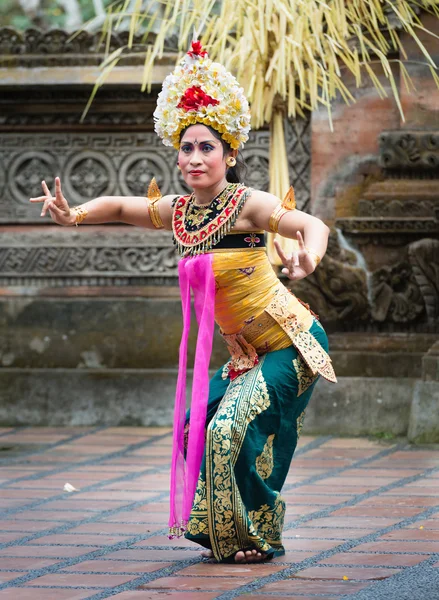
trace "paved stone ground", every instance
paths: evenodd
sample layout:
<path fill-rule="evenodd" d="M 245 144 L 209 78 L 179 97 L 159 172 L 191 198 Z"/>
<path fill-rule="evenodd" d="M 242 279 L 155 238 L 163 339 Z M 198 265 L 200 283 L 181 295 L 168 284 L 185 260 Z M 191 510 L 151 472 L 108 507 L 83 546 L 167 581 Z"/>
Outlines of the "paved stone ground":
<path fill-rule="evenodd" d="M 346 439 L 302 437 L 283 493 L 288 505 L 284 540 L 287 556 L 262 565 L 213 565 L 200 560 L 198 548 L 185 540 L 169 540 L 166 536 L 168 476 L 171 442 L 170 430 L 149 428 L 26 428 L 22 429 L 0 429 L 0 600 L 68 600 L 116 598 L 120 600 L 197 600 L 251 598 L 262 600 L 298 599 L 439 600 L 439 448 L 413 448 L 403 443 L 385 443 L 363 439 Z M 65 494 L 62 486 L 69 481 L 78 491 Z"/>

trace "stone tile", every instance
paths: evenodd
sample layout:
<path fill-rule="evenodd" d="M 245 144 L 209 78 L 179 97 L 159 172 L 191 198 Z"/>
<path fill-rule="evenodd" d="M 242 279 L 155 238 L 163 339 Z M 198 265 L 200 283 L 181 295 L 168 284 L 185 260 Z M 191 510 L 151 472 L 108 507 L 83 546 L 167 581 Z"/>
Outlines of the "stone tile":
<path fill-rule="evenodd" d="M 10 508 L 14 508 L 14 509 L 20 506 L 23 506 L 29 503 L 31 501 L 28 499 L 24 499 L 20 500 L 14 499 L 8 499 L 0 498 L 0 508 L 5 509 Z M 4 491 L 3 489 L 2 492 Z"/>
<path fill-rule="evenodd" d="M 60 510 L 44 510 L 45 505 L 35 510 L 32 510 L 20 512 L 18 517 L 20 520 L 28 521 L 32 519 L 36 521 L 47 522 L 54 519 L 62 523 L 66 521 L 72 521 L 90 517 L 93 516 L 93 511 L 81 510 L 82 511 Z"/>
<path fill-rule="evenodd" d="M 435 531 L 439 530 L 439 515 L 436 517 L 432 517 L 426 520 L 418 521 L 407 526 L 408 529 L 431 530 Z"/>
<path fill-rule="evenodd" d="M 204 589 L 208 591 L 211 590 L 233 590 L 236 586 L 236 579 L 228 577 L 203 577 L 199 576 L 195 577 L 186 577 L 175 576 L 171 577 L 164 577 L 156 580 L 148 584 L 142 585 L 137 589 L 161 589 L 180 590 L 184 591 L 189 590 L 199 591 Z M 240 585 L 244 585 L 252 581 L 257 578 L 257 572 L 251 577 L 240 577 Z"/>
<path fill-rule="evenodd" d="M 69 589 L 51 589 L 45 588 L 41 589 L 21 586 L 18 587 L 0 590 L 0 600 L 82 600 L 90 597 L 90 591 L 86 591 Z"/>
<path fill-rule="evenodd" d="M 280 563 L 299 563 L 308 558 L 314 556 L 320 552 L 321 550 L 316 549 L 312 551 L 288 550 L 285 555 L 278 557 L 273 558 L 270 562 L 270 564 L 279 562 Z"/>
<path fill-rule="evenodd" d="M 65 534 L 56 534 L 39 538 L 32 541 L 36 545 L 67 544 L 89 546 L 107 546 L 114 545 L 129 539 L 129 536 L 100 535 L 86 534 L 76 535 L 67 533 Z"/>
<path fill-rule="evenodd" d="M 28 581 L 26 585 L 28 586 L 35 585 L 40 586 L 81 587 L 86 587 L 109 588 L 120 585 L 138 577 L 137 575 L 113 575 L 94 573 L 79 575 L 67 573 L 52 573 L 37 578 L 33 580 Z"/>
<path fill-rule="evenodd" d="M 40 569 L 57 563 L 59 559 L 53 558 L 44 558 L 22 557 L 13 557 L 9 558 L 5 557 L 2 557 L 0 563 L 0 568 L 5 570 L 10 569 L 22 569 L 31 570 Z"/>
<path fill-rule="evenodd" d="M 106 523 L 100 522 L 84 524 L 68 531 L 71 534 L 89 533 L 94 534 L 104 534 L 109 535 L 117 533 L 129 536 L 132 536 L 140 534 L 145 534 L 163 529 L 164 524 L 159 524 L 154 526 L 143 524 Z"/>
<path fill-rule="evenodd" d="M 354 496 L 351 494 L 340 494 L 336 495 L 330 494 L 325 494 L 317 490 L 312 494 L 302 494 L 303 488 L 300 488 L 300 492 L 295 490 L 289 493 L 282 494 L 287 504 L 305 504 L 317 506 L 316 510 L 321 509 L 321 505 L 327 506 L 345 502 L 345 501 L 349 500 Z"/>
<path fill-rule="evenodd" d="M 368 498 L 360 502 L 359 505 L 374 506 L 382 506 L 403 507 L 407 506 L 418 507 L 424 507 L 435 506 L 437 503 L 437 497 L 415 496 L 411 495 L 410 497 L 382 495 L 381 496 Z"/>
<path fill-rule="evenodd" d="M 439 552 L 439 542 L 423 541 L 386 541 L 381 541 L 370 542 L 360 545 L 355 548 L 357 551 L 366 552 L 401 552 L 408 553 L 421 552 L 426 554 Z"/>
<path fill-rule="evenodd" d="M 335 516 L 332 515 L 324 518 L 313 519 L 305 524 L 301 525 L 301 529 L 305 530 L 309 528 L 315 528 L 319 527 L 328 528 L 334 528 L 338 527 L 343 528 L 362 528 L 374 530 L 386 527 L 401 521 L 400 517 L 392 518 L 387 518 L 379 516 L 371 517 L 361 516 L 363 517 Z"/>
<path fill-rule="evenodd" d="M 0 533 L 0 544 L 6 543 L 18 540 L 26 536 L 23 532 L 12 532 L 10 533 Z"/>
<path fill-rule="evenodd" d="M 111 552 L 105 555 L 107 559 L 120 559 L 130 561 L 152 561 L 156 560 L 169 561 L 175 561 L 186 560 L 198 557 L 201 548 L 194 545 L 190 548 L 157 550 L 134 547 L 122 550 Z"/>
<path fill-rule="evenodd" d="M 332 518 L 345 516 L 348 517 L 358 517 L 389 518 L 394 518 L 399 520 L 419 514 L 420 509 L 412 507 L 396 507 L 392 506 L 388 507 L 384 506 L 374 507 L 375 506 L 370 507 L 363 504 L 360 505 L 347 507 L 337 510 L 332 513 Z"/>
<path fill-rule="evenodd" d="M 302 594 L 320 594 L 338 595 L 351 594 L 361 590 L 369 586 L 370 582 L 335 581 L 309 580 L 302 580 L 290 577 L 287 579 L 268 584 L 259 590 L 259 592 L 273 593 Z"/>
<path fill-rule="evenodd" d="M 283 538 L 283 544 L 286 550 L 293 550 L 316 551 L 316 552 L 330 549 L 341 544 L 343 540 L 321 540 L 301 538 Z"/>
<path fill-rule="evenodd" d="M 199 564 L 189 566 L 178 572 L 178 576 L 194 576 L 217 577 L 233 577 L 237 578 L 248 577 L 265 577 L 285 569 L 285 566 L 276 565 L 270 561 L 269 563 L 259 564 L 214 564 L 203 562 Z M 238 581 L 235 585 L 239 585 Z"/>
<path fill-rule="evenodd" d="M 399 569 L 379 568 L 373 568 L 349 567 L 345 566 L 341 567 L 320 567 L 316 566 L 304 570 L 297 573 L 294 577 L 299 579 L 336 580 L 343 581 L 344 576 L 347 576 L 349 581 L 356 580 L 362 581 L 367 580 L 381 580 L 392 576 L 399 572 Z"/>
<path fill-rule="evenodd" d="M 146 524 L 150 523 L 153 524 L 160 524 L 163 526 L 167 525 L 167 518 L 164 517 L 166 513 L 155 513 L 149 514 L 145 512 L 137 511 L 121 511 L 116 514 L 105 518 L 100 521 L 102 523 L 129 523 Z M 163 518 L 159 516 L 163 514 Z"/>
<path fill-rule="evenodd" d="M 23 576 L 23 573 L 19 571 L 0 571 L 0 584 L 2 584 L 13 580 L 19 577 Z"/>
<path fill-rule="evenodd" d="M 36 485 L 34 482 L 34 488 L 30 489 L 23 489 L 5 488 L 1 490 L 1 494 L 3 499 L 38 499 L 49 498 L 55 494 L 49 490 L 35 489 Z"/>
<path fill-rule="evenodd" d="M 421 541 L 426 540 L 438 542 L 438 548 L 439 546 L 439 531 L 431 530 L 427 528 L 419 529 L 419 525 L 417 529 L 400 529 L 383 535 L 380 539 L 399 540 L 417 540 Z"/>
<path fill-rule="evenodd" d="M 313 539 L 333 539 L 344 540 L 353 538 L 357 538 L 373 533 L 376 529 L 362 529 L 358 528 L 354 529 L 344 528 L 327 528 L 307 527 L 309 528 L 302 527 L 300 528 L 294 528 L 286 531 L 283 537 L 284 542 L 290 538 L 295 538 L 298 536 L 302 538 Z"/>
<path fill-rule="evenodd" d="M 152 572 L 172 565 L 172 562 L 147 562 L 141 561 L 135 562 L 131 562 L 124 560 L 110 560 L 97 559 L 95 560 L 90 560 L 78 563 L 69 567 L 62 569 L 63 572 L 82 571 L 86 571 L 96 573 L 134 573 L 139 574 Z"/>
<path fill-rule="evenodd" d="M 22 536 L 29 534 L 33 532 L 39 532 L 56 527 L 64 523 L 61 521 L 44 521 L 26 520 L 22 519 L 18 520 L 6 520 L 0 521 L 0 530 L 4 532 L 21 532 Z"/>
<path fill-rule="evenodd" d="M 90 549 L 82 547 L 68 546 L 59 545 L 55 546 L 49 546 L 19 545 L 21 546 L 13 546 L 6 548 L 0 549 L 0 556 L 19 557 L 52 557 L 61 559 L 79 556 L 93 550 L 92 548 Z"/>
<path fill-rule="evenodd" d="M 340 596 L 327 596 L 329 595 L 321 596 L 305 596 L 301 594 L 300 596 L 294 594 L 283 594 L 278 596 L 273 594 L 267 595 L 258 593 L 258 595 L 248 594 L 240 595 L 238 598 L 246 600 L 286 600 L 318 600 L 322 597 L 322 600 L 340 600 Z"/>
<path fill-rule="evenodd" d="M 100 512 L 105 510 L 121 508 L 129 504 L 129 502 L 120 500 L 119 501 L 113 500 L 87 500 L 83 499 L 67 497 L 61 500 L 52 501 L 45 504 L 44 507 L 49 510 L 59 510 L 57 509 L 66 510 L 87 510 L 96 512 L 96 511 Z"/>
<path fill-rule="evenodd" d="M 135 543 L 132 547 L 141 547 L 158 546 L 181 547 L 194 547 L 194 543 L 182 537 L 180 538 L 170 539 L 165 535 L 161 535 L 159 536 L 155 536 Z"/>
<path fill-rule="evenodd" d="M 319 561 L 323 564 L 363 565 L 367 566 L 402 567 L 415 565 L 425 560 L 425 556 L 416 554 L 381 554 L 375 553 L 371 554 L 362 552 L 349 551 L 335 555 L 329 558 Z"/>
<path fill-rule="evenodd" d="M 118 600 L 162 600 L 165 596 L 165 600 L 175 598 L 175 600 L 212 600 L 218 597 L 217 592 L 196 592 L 192 591 L 187 593 L 183 592 L 175 592 L 169 591 L 164 594 L 163 590 L 143 590 L 129 591 L 114 595 L 112 598 L 116 598 Z"/>

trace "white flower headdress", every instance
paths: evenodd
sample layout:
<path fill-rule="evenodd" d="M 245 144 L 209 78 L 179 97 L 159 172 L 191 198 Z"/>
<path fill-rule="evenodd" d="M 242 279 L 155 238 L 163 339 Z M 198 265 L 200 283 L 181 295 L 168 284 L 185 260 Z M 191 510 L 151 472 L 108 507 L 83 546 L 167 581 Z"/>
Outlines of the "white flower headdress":
<path fill-rule="evenodd" d="M 198 40 L 192 43 L 191 49 L 172 73 L 165 78 L 162 90 L 158 97 L 157 106 L 154 114 L 155 130 L 165 145 L 179 148 L 181 131 L 190 125 L 199 123 L 213 127 L 234 150 L 247 141 L 250 128 L 250 109 L 243 90 L 239 85 L 235 77 L 220 64 L 211 61 Z"/>

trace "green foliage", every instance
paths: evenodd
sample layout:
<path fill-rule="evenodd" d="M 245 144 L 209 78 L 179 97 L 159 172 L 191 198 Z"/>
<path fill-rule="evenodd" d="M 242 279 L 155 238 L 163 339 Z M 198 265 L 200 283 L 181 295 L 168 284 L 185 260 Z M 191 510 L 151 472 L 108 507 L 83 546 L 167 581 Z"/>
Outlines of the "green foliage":
<path fill-rule="evenodd" d="M 0 27 L 10 27 L 22 31 L 26 29 L 34 27 L 45 30 L 55 28 L 65 29 L 66 17 L 65 10 L 57 0 L 40 0 L 35 10 L 24 10 L 17 0 L 1 0 L 0 5 Z M 93 2 L 90 0 L 77 0 L 81 11 L 82 25 L 96 16 Z M 113 0 L 102 0 L 104 7 L 108 7 Z"/>

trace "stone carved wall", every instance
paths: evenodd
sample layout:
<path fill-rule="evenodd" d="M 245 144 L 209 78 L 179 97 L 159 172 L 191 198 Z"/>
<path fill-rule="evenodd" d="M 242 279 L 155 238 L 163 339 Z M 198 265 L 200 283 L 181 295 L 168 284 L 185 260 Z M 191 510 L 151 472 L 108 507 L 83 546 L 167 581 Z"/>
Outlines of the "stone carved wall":
<path fill-rule="evenodd" d="M 381 133 L 379 163 L 383 169 L 380 178 L 373 177 L 358 200 L 357 215 L 338 219 L 332 232 L 327 254 L 315 274 L 292 287 L 314 307 L 324 320 L 337 330 L 374 331 L 439 332 L 439 168 L 439 134 L 435 131 L 393 131 Z"/>
<path fill-rule="evenodd" d="M 176 150 L 165 147 L 153 132 L 133 133 L 82 133 L 0 133 L 0 222 L 9 223 L 31 222 L 40 223 L 38 208 L 28 202 L 29 197 L 40 195 L 42 178 L 52 187 L 55 176 L 59 174 L 62 179 L 64 193 L 73 205 L 104 195 L 145 195 L 151 177 L 155 176 L 163 194 L 186 192 L 185 185 L 176 167 Z M 306 122 L 300 128 L 290 127 L 288 139 L 292 175 L 301 208 L 306 210 L 309 200 L 309 152 Z M 259 189 L 268 189 L 269 131 L 253 132 L 243 152 L 247 165 L 246 184 Z M 294 161 L 295 149 L 301 147 L 300 160 Z"/>

